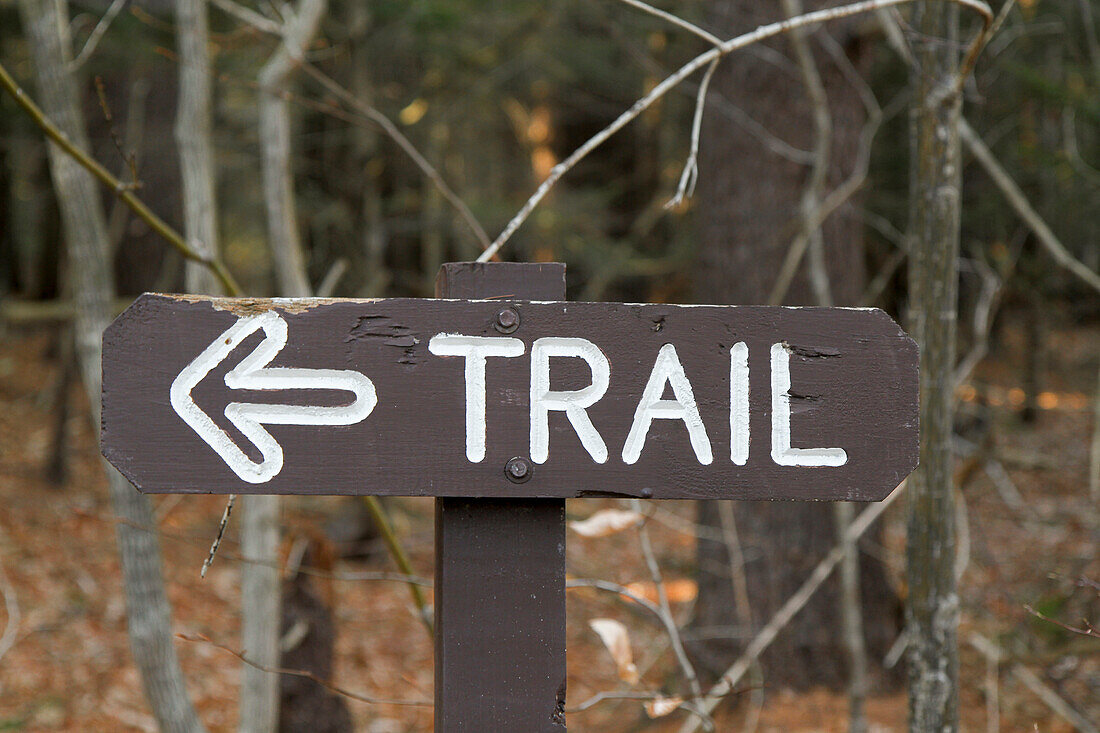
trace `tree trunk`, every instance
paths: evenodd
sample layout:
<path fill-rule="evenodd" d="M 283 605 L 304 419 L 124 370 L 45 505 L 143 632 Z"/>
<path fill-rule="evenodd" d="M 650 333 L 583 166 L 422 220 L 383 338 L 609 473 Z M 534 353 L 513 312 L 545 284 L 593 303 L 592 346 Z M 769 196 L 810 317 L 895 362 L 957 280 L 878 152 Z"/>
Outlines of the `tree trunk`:
<path fill-rule="evenodd" d="M 811 166 L 784 158 L 746 131 L 732 128 L 716 114 L 705 119 L 698 191 L 700 240 L 695 276 L 697 300 L 702 302 L 766 304 L 790 242 L 798 230 L 804 190 L 812 175 Z M 832 508 L 824 504 L 747 502 L 736 505 L 739 535 L 744 547 L 746 581 L 755 630 L 763 626 L 837 540 Z M 841 606 L 839 582 L 830 580 L 762 657 L 765 685 L 802 688 L 820 684 L 840 689 L 848 671 L 848 655 L 837 617 Z M 812 148 L 813 114 L 797 66 L 780 66 L 755 54 L 742 52 L 722 61 L 711 87 L 785 141 L 807 151 Z M 730 554 L 724 543 L 700 537 L 698 544 L 699 594 L 692 626 L 693 652 L 703 670 L 718 675 L 730 665 L 744 644 L 727 631 L 736 626 L 736 597 L 729 576 Z M 825 189 L 829 191 L 850 173 L 865 112 L 857 92 L 824 53 L 814 53 L 828 105 L 833 131 Z M 840 305 L 856 305 L 864 283 L 860 224 L 844 206 L 821 227 L 832 298 Z M 864 555 L 860 575 L 867 650 L 880 660 L 900 632 L 900 606 L 880 562 Z M 776 4 L 738 0 L 719 4 L 712 23 L 726 37 L 783 17 Z M 819 298 L 804 266 L 794 279 L 785 302 L 810 305 Z M 856 65 L 860 64 L 858 43 L 843 36 L 849 27 L 840 22 L 825 29 L 841 42 Z M 711 501 L 699 503 L 699 522 L 714 529 L 721 526 L 719 506 Z M 777 41 L 773 48 L 789 52 L 788 40 Z M 893 681 L 879 669 L 875 681 Z M 810 38 L 809 46 L 816 51 L 821 47 Z M 807 3 L 807 11 L 824 3 Z"/>
<path fill-rule="evenodd" d="M 294 540 L 288 562 L 287 577 L 283 580 L 281 648 L 282 666 L 291 669 L 308 671 L 320 679 L 333 679 L 334 665 L 334 650 L 337 631 L 331 580 L 302 572 L 305 567 L 324 573 L 332 572 L 336 559 L 334 548 L 321 538 L 305 535 Z M 285 674 L 280 681 L 280 704 L 279 733 L 351 733 L 353 726 L 346 699 L 309 679 Z"/>
<path fill-rule="evenodd" d="M 211 137 L 211 87 L 207 8 L 206 0 L 175 0 L 180 87 L 175 127 L 175 134 L 179 153 L 184 211 L 184 234 L 191 247 L 209 257 L 218 253 L 217 216 L 215 201 L 215 170 Z M 220 286 L 211 270 L 198 263 L 188 262 L 185 267 L 185 289 L 191 293 L 214 294 L 220 293 Z"/>
<path fill-rule="evenodd" d="M 161 573 L 161 556 L 154 518 L 147 498 L 136 492 L 118 472 L 107 466 L 110 495 L 118 520 L 117 535 L 127 601 L 128 627 L 132 650 L 153 713 L 162 731 L 190 733 L 203 730 L 185 688 L 172 637 L 168 605 Z M 99 192 L 91 175 L 52 143 L 49 148 L 51 173 L 58 199 L 70 266 L 71 288 L 76 307 L 74 317 L 76 351 L 83 381 L 91 401 L 97 427 L 101 383 L 101 333 L 110 320 L 113 289 L 106 231 Z M 85 150 L 89 149 L 76 84 L 67 69 L 71 58 L 67 5 L 53 0 L 21 0 L 20 11 L 33 56 L 41 107 L 72 141 Z"/>
<path fill-rule="evenodd" d="M 290 76 L 316 33 L 327 4 L 325 0 L 301 0 L 283 29 L 283 38 L 277 50 L 259 73 L 259 119 L 263 185 L 269 237 L 279 294 L 288 297 L 309 297 L 311 290 L 297 223 L 292 162 L 290 108 L 285 96 Z M 253 495 L 242 498 L 242 548 L 246 557 L 254 563 L 245 567 L 242 591 L 242 639 L 252 660 L 262 666 L 274 667 L 279 665 L 280 594 L 278 556 L 280 497 Z M 243 668 L 239 733 L 270 733 L 277 729 L 279 713 L 279 676 L 246 664 Z"/>
<path fill-rule="evenodd" d="M 912 115 L 910 258 L 909 273 L 910 331 L 920 346 L 920 465 L 909 478 L 907 551 L 909 592 L 906 611 L 908 640 L 910 727 L 911 731 L 955 731 L 958 725 L 958 681 L 957 628 L 959 608 L 955 574 L 955 505 L 953 500 L 951 443 L 955 353 L 960 204 L 959 116 L 961 100 L 958 94 L 948 94 L 957 73 L 957 6 L 940 2 L 917 3 L 914 16 L 916 61 L 911 80 L 914 91 Z"/>
<path fill-rule="evenodd" d="M 242 496 L 242 554 L 247 562 L 242 566 L 242 645 L 248 659 L 258 665 L 270 668 L 279 666 L 280 588 L 279 556 L 278 551 L 280 523 L 280 497 L 265 495 Z M 274 733 L 278 725 L 279 701 L 279 676 L 246 663 L 242 668 L 243 676 L 240 697 L 238 730 L 242 733 Z"/>
<path fill-rule="evenodd" d="M 13 260 L 12 266 L 17 284 L 17 291 L 23 298 L 34 299 L 44 296 L 45 247 L 47 234 L 45 225 L 47 200 L 45 185 L 40 187 L 42 164 L 42 150 L 23 129 L 17 126 L 9 131 L 8 143 L 5 156 L 9 169 L 9 200 L 5 215 Z"/>
<path fill-rule="evenodd" d="M 294 201 L 293 170 L 291 156 L 291 118 L 288 101 L 284 97 L 292 73 L 315 36 L 327 5 L 326 0 L 301 0 L 283 31 L 283 39 L 277 50 L 261 70 L 258 77 L 260 89 L 259 116 L 264 194 L 270 242 L 279 294 L 285 297 L 305 297 L 312 294 L 300 238 Z"/>

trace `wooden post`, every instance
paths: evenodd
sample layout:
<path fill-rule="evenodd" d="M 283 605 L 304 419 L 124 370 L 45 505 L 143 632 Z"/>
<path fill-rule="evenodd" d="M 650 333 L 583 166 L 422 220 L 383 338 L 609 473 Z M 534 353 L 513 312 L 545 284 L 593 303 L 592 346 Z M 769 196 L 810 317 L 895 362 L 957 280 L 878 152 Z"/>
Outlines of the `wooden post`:
<path fill-rule="evenodd" d="M 435 732 L 517 731 L 559 733 L 566 729 L 564 710 L 566 687 L 564 568 L 565 554 L 565 503 L 563 499 L 523 499 L 436 498 L 435 562 Z M 565 269 L 563 264 L 453 263 L 442 266 L 436 284 L 437 298 L 511 298 L 535 300 L 565 300 Z"/>

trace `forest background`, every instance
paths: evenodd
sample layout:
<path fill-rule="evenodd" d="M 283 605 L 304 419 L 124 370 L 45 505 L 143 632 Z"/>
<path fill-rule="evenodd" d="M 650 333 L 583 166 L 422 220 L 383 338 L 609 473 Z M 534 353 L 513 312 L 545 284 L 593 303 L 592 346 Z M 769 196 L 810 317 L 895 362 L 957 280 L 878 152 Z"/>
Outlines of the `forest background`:
<path fill-rule="evenodd" d="M 431 296 L 439 265 L 492 254 L 508 260 L 567 262 L 570 300 L 868 305 L 884 308 L 938 360 L 921 366 L 942 409 L 924 421 L 923 474 L 880 506 L 570 500 L 568 725 L 575 730 L 898 730 L 931 713 L 973 729 L 1095 730 L 1100 714 L 1100 641 L 1089 623 L 1100 617 L 1100 399 L 1100 41 L 1100 5 L 1090 0 L 1029 0 L 1006 4 L 873 2 L 704 59 L 679 77 L 677 69 L 742 33 L 839 3 L 676 0 L 655 8 L 637 0 L 583 2 L 118 0 L 0 0 L 0 190 L 0 730 L 429 730 L 431 723 L 432 503 L 418 499 L 256 499 L 241 503 L 204 578 L 225 500 L 217 497 L 141 497 L 97 458 L 98 333 L 141 291 L 266 295 Z M 926 648 L 921 603 L 947 600 L 952 633 Z M 942 699 L 921 686 L 922 663 L 946 659 L 952 691 Z M 946 207 L 921 208 L 927 191 L 955 190 Z M 47 146 L 43 133 L 53 130 L 72 147 Z M 946 116 L 923 127 L 922 108 Z"/>

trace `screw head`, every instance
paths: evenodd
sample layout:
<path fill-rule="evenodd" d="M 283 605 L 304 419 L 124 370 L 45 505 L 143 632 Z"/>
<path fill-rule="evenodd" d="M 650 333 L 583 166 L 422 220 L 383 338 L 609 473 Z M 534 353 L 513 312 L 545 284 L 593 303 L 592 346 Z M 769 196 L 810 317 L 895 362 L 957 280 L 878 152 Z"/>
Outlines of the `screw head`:
<path fill-rule="evenodd" d="M 532 467 L 530 463 L 526 458 L 518 457 L 513 457 L 506 462 L 505 473 L 508 479 L 515 483 L 523 483 L 530 479 L 532 472 Z"/>
<path fill-rule="evenodd" d="M 497 316 L 497 320 L 494 326 L 499 332 L 506 333 L 512 333 L 518 328 L 520 321 L 519 313 L 513 308 L 509 307 L 500 311 Z"/>

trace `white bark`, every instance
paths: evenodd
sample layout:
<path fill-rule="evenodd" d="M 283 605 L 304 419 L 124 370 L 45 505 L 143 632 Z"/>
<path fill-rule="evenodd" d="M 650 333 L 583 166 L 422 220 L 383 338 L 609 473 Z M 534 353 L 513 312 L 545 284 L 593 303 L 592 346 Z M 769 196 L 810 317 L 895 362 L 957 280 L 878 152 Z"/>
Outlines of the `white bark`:
<path fill-rule="evenodd" d="M 301 0 L 283 28 L 283 38 L 277 50 L 260 71 L 258 79 L 260 88 L 259 115 L 264 194 L 270 243 L 280 295 L 287 297 L 306 297 L 312 294 L 298 228 L 294 198 L 291 152 L 291 117 L 285 96 L 292 72 L 298 67 L 306 49 L 314 38 L 327 5 L 327 0 Z"/>
<path fill-rule="evenodd" d="M 179 153 L 184 211 L 184 234 L 191 247 L 207 257 L 217 256 L 218 249 L 215 196 L 215 170 L 211 134 L 211 86 L 207 7 L 205 0 L 175 0 L 180 85 L 175 127 L 175 136 Z M 188 261 L 185 266 L 185 288 L 190 293 L 218 294 L 221 288 L 215 276 L 205 265 Z"/>
<path fill-rule="evenodd" d="M 274 669 L 279 666 L 278 643 L 281 617 L 280 592 L 280 574 L 276 565 L 278 557 L 280 496 L 242 496 L 242 553 L 247 562 L 242 565 L 242 651 L 253 664 L 243 664 L 238 730 L 242 733 L 273 733 L 277 730 L 279 703 L 279 676 L 260 668 Z"/>
<path fill-rule="evenodd" d="M 157 532 L 146 529 L 156 526 L 150 505 L 115 469 L 107 467 L 111 502 L 119 521 L 116 529 L 127 602 L 128 628 L 132 651 L 152 711 L 162 731 L 192 733 L 203 730 L 186 691 L 172 639 L 169 610 L 163 582 Z M 96 184 L 90 174 L 56 146 L 49 145 L 50 165 L 62 219 L 72 283 L 77 354 L 84 385 L 91 399 L 96 426 L 101 386 L 101 333 L 110 320 L 113 289 L 106 227 Z M 89 149 L 79 104 L 80 96 L 68 69 L 72 63 L 67 5 L 56 0 L 21 0 L 20 11 L 33 58 L 42 110 L 82 149 Z"/>
<path fill-rule="evenodd" d="M 270 244 L 279 294 L 291 297 L 304 297 L 312 294 L 303 253 L 296 214 L 291 143 L 291 114 L 285 97 L 291 77 L 316 33 L 327 5 L 326 0 L 301 0 L 282 28 L 283 36 L 279 47 L 260 71 L 259 123 L 263 186 Z M 278 569 L 279 515 L 280 499 L 276 496 L 248 496 L 242 498 L 242 540 L 245 557 L 257 562 L 245 565 L 242 602 L 242 639 L 247 655 L 256 665 L 243 665 L 239 733 L 272 733 L 278 726 L 279 677 L 260 668 L 278 668 L 278 642 L 280 622 L 280 579 Z"/>

